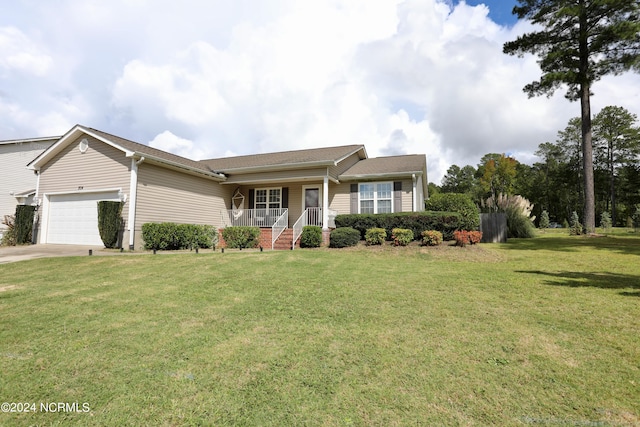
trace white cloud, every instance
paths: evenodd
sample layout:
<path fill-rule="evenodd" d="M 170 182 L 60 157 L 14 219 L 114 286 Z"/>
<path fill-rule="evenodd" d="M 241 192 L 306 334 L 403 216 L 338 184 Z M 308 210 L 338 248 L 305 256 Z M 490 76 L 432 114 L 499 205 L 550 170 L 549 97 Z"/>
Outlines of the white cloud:
<path fill-rule="evenodd" d="M 165 151 L 173 153 L 181 156 L 198 160 L 205 158 L 203 151 L 198 149 L 192 141 L 177 136 L 166 129 L 165 131 L 157 135 L 149 142 L 149 146 Z"/>
<path fill-rule="evenodd" d="M 45 75 L 53 65 L 53 59 L 47 54 L 21 31 L 17 28 L 11 26 L 9 27 L 0 27 L 0 70 L 5 68 L 5 72 L 10 71 L 14 71 L 31 74 L 38 76 Z"/>
<path fill-rule="evenodd" d="M 178 3 L 166 0 L 115 0 L 109 3 L 87 0 L 65 0 L 45 4 L 17 3 L 1 17 L 0 48 L 0 130 L 8 139 L 66 132 L 74 123 L 81 123 L 194 159 L 198 158 L 357 143 L 365 144 L 370 156 L 410 153 L 427 153 L 430 180 L 438 183 L 450 164 L 475 165 L 487 152 L 515 152 L 518 159 L 528 161 L 540 143 L 554 139 L 570 118 L 579 115 L 579 105 L 566 102 L 561 91 L 551 98 L 528 99 L 521 88 L 540 76 L 534 57 L 516 58 L 502 54 L 503 43 L 532 28 L 523 22 L 506 29 L 489 20 L 487 7 L 432 0 L 322 0 L 311 2 L 288 0 L 186 1 Z M 614 103 L 640 114 L 639 79 L 637 74 L 605 78 L 594 86 L 593 111 Z"/>

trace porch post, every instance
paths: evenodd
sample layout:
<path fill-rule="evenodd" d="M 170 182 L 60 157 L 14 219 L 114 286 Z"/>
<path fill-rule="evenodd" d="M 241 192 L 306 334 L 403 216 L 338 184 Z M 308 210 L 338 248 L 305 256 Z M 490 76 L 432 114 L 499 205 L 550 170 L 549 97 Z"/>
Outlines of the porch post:
<path fill-rule="evenodd" d="M 328 175 L 325 175 L 323 180 L 322 203 L 322 227 L 325 231 L 329 229 L 328 224 L 329 219 L 328 218 L 328 209 L 329 209 L 328 205 L 329 195 L 328 197 L 329 190 L 328 179 Z"/>

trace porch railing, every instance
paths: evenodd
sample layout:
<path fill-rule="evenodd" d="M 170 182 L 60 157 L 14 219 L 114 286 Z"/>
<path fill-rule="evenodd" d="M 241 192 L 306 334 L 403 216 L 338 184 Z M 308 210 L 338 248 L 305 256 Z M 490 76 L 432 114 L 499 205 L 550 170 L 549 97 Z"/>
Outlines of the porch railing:
<path fill-rule="evenodd" d="M 272 208 L 268 209 L 255 209 L 225 210 L 221 211 L 222 223 L 226 226 L 249 226 L 265 228 L 273 227 L 280 218 L 286 213 L 288 213 L 288 209 L 284 208 Z"/>
<path fill-rule="evenodd" d="M 322 208 L 307 208 L 299 218 L 293 226 L 293 237 L 292 248 L 295 248 L 295 245 L 298 239 L 301 236 L 304 226 L 311 225 L 318 226 L 322 226 Z M 329 227 L 334 229 L 335 225 L 333 221 L 337 212 L 331 209 L 328 210 L 329 216 Z"/>
<path fill-rule="evenodd" d="M 275 222 L 272 227 L 272 249 L 274 248 L 275 242 L 282 233 L 288 226 L 288 211 L 286 208 L 280 216 Z"/>

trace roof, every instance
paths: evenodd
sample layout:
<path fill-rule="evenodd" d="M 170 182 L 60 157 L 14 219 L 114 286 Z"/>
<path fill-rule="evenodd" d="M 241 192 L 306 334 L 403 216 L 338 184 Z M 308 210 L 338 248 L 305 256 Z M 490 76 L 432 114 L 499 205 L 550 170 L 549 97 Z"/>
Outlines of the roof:
<path fill-rule="evenodd" d="M 415 174 L 420 175 L 425 173 L 426 165 L 426 155 L 406 155 L 383 157 L 373 158 L 361 160 L 339 176 L 339 179 L 347 180 L 368 177 L 399 176 Z"/>
<path fill-rule="evenodd" d="M 177 155 L 120 137 L 92 128 L 86 128 L 80 125 L 79 127 L 88 131 L 87 133 L 92 133 L 110 141 L 114 144 L 136 154 L 149 156 L 158 159 L 182 165 L 198 170 L 209 173 L 213 172 L 208 166 L 200 162 L 196 161 Z"/>
<path fill-rule="evenodd" d="M 60 138 L 60 136 L 54 136 L 50 137 L 43 137 L 23 139 L 5 140 L 0 140 L 0 145 L 18 144 L 33 143 L 46 143 L 51 144 Z"/>
<path fill-rule="evenodd" d="M 38 170 L 66 146 L 77 139 L 82 134 L 86 134 L 104 142 L 124 152 L 127 157 L 140 158 L 162 164 L 169 167 L 187 171 L 191 173 L 203 174 L 216 179 L 224 179 L 225 177 L 211 170 L 206 164 L 196 161 L 145 145 L 98 130 L 80 125 L 76 125 L 55 143 L 28 164 L 28 168 Z"/>
<path fill-rule="evenodd" d="M 260 154 L 203 160 L 199 162 L 208 166 L 213 170 L 224 173 L 239 173 L 265 170 L 286 169 L 336 165 L 340 161 L 353 154 L 359 153 L 361 159 L 366 159 L 366 153 L 364 145 L 347 145 L 343 146 L 288 151 Z"/>

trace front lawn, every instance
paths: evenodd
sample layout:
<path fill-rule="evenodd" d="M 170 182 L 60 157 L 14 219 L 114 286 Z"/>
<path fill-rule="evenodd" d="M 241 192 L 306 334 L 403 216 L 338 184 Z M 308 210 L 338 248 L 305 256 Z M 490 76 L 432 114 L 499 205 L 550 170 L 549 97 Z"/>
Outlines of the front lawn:
<path fill-rule="evenodd" d="M 0 413 L 0 425 L 166 425 L 321 425 L 325 426 L 416 425 L 640 425 L 640 238 L 630 234 L 607 237 L 574 237 L 547 232 L 536 239 L 512 240 L 505 244 L 431 248 L 395 247 L 252 252 L 218 252 L 96 257 L 52 258 L 0 265 L 0 402 L 36 403 L 35 413 Z"/>

